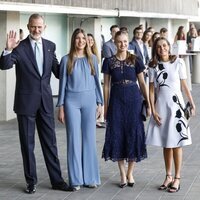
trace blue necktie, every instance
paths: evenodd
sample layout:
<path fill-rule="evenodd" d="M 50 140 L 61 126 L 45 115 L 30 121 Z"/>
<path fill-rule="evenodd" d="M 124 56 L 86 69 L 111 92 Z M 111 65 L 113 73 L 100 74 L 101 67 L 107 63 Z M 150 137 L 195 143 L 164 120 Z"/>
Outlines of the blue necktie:
<path fill-rule="evenodd" d="M 43 72 L 43 58 L 41 50 L 38 45 L 40 45 L 36 42 L 35 41 L 34 51 L 37 64 L 40 75 L 42 76 Z"/>

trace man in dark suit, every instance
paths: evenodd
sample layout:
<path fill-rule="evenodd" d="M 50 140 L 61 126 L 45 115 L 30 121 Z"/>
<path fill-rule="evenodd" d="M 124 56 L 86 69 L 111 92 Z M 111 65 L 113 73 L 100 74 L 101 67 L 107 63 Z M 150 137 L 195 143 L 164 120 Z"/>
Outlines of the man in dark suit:
<path fill-rule="evenodd" d="M 45 28 L 44 20 L 42 16 L 38 14 L 31 15 L 27 26 L 30 34 L 27 38 L 21 41 L 17 41 L 15 32 L 11 30 L 7 36 L 6 48 L 0 58 L 0 69 L 5 70 L 9 69 L 15 66 L 16 72 L 16 85 L 14 106 L 14 110 L 17 115 L 20 142 L 23 161 L 25 179 L 26 179 L 27 186 L 25 191 L 31 194 L 36 191 L 37 178 L 36 169 L 36 165 L 34 153 L 35 139 L 35 125 L 36 125 L 43 153 L 52 186 L 52 189 L 67 191 L 71 190 L 64 181 L 61 175 L 60 163 L 58 157 L 55 130 L 54 116 L 52 92 L 50 85 L 51 71 L 58 79 L 59 73 L 59 65 L 55 53 L 55 44 L 50 41 L 43 39 L 41 36 Z M 41 53 L 40 60 L 35 55 Z"/>
<path fill-rule="evenodd" d="M 103 58 L 108 58 L 116 54 L 117 50 L 117 48 L 114 42 L 114 39 L 116 32 L 120 30 L 118 25 L 112 25 L 110 28 L 111 36 L 112 36 L 110 40 L 104 43 L 103 46 L 102 50 Z"/>
<path fill-rule="evenodd" d="M 127 49 L 132 50 L 134 51 L 132 52 L 143 60 L 144 65 L 147 65 L 149 61 L 149 58 L 147 49 L 145 45 L 142 40 L 143 32 L 142 28 L 140 27 L 136 27 L 133 31 L 133 37 L 132 41 L 129 44 L 129 48 Z"/>
<path fill-rule="evenodd" d="M 146 68 L 144 71 L 144 75 L 146 83 L 148 82 L 148 78 L 147 80 L 148 74 L 148 68 L 149 58 L 147 48 L 145 44 L 144 44 L 142 40 L 143 32 L 142 28 L 140 27 L 136 27 L 133 31 L 133 38 L 131 42 L 129 43 L 129 47 L 128 49 L 133 51 L 133 53 L 139 57 L 143 62 Z"/>

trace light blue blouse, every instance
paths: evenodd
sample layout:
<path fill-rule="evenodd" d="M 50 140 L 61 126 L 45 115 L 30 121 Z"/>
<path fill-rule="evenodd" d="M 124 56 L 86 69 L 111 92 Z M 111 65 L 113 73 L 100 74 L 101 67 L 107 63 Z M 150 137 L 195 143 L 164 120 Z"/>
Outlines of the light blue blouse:
<path fill-rule="evenodd" d="M 103 105 L 103 98 L 101 90 L 101 88 L 99 80 L 99 74 L 97 57 L 94 55 L 92 55 L 93 63 L 95 70 L 95 75 L 92 75 L 91 72 L 90 66 L 86 57 L 76 58 L 74 62 L 74 67 L 72 73 L 73 74 L 67 75 L 67 69 L 68 55 L 66 55 L 62 57 L 60 64 L 60 75 L 59 80 L 60 78 L 59 85 L 59 93 L 57 106 L 59 106 L 64 105 L 65 95 L 66 92 L 82 92 L 86 91 L 95 90 L 96 98 L 96 103 L 99 104 Z"/>

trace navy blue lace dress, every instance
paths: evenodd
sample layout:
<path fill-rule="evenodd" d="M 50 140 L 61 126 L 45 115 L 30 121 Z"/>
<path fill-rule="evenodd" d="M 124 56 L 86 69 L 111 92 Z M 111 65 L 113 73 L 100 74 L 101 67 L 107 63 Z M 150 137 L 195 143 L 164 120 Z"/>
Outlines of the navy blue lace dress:
<path fill-rule="evenodd" d="M 111 76 L 111 87 L 109 103 L 107 114 L 107 120 L 105 140 L 102 156 L 105 160 L 119 161 L 122 160 L 139 162 L 147 157 L 147 154 L 145 142 L 145 136 L 144 125 L 141 116 L 142 99 L 142 95 L 137 83 L 137 74 L 143 72 L 144 68 L 145 68 L 142 61 L 138 59 L 136 59 L 135 65 L 128 65 L 125 61 L 121 61 L 116 58 L 116 56 L 113 56 L 104 60 L 102 72 Z"/>

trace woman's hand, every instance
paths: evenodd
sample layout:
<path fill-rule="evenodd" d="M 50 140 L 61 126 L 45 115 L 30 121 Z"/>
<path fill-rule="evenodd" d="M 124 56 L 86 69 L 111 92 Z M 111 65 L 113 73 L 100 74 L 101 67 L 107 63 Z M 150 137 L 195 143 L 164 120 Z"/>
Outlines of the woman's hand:
<path fill-rule="evenodd" d="M 58 119 L 63 125 L 65 123 L 65 119 L 64 108 L 63 106 L 60 106 L 58 112 Z"/>
<path fill-rule="evenodd" d="M 153 113 L 153 115 L 154 119 L 158 126 L 161 126 L 162 122 L 161 124 L 161 118 L 157 112 Z"/>
<path fill-rule="evenodd" d="M 102 107 L 100 103 L 97 107 L 96 112 L 96 119 L 97 119 L 101 116 L 103 111 L 102 108 Z"/>
<path fill-rule="evenodd" d="M 191 111 L 191 116 L 195 116 L 196 112 L 196 110 L 195 106 L 192 106 Z"/>

